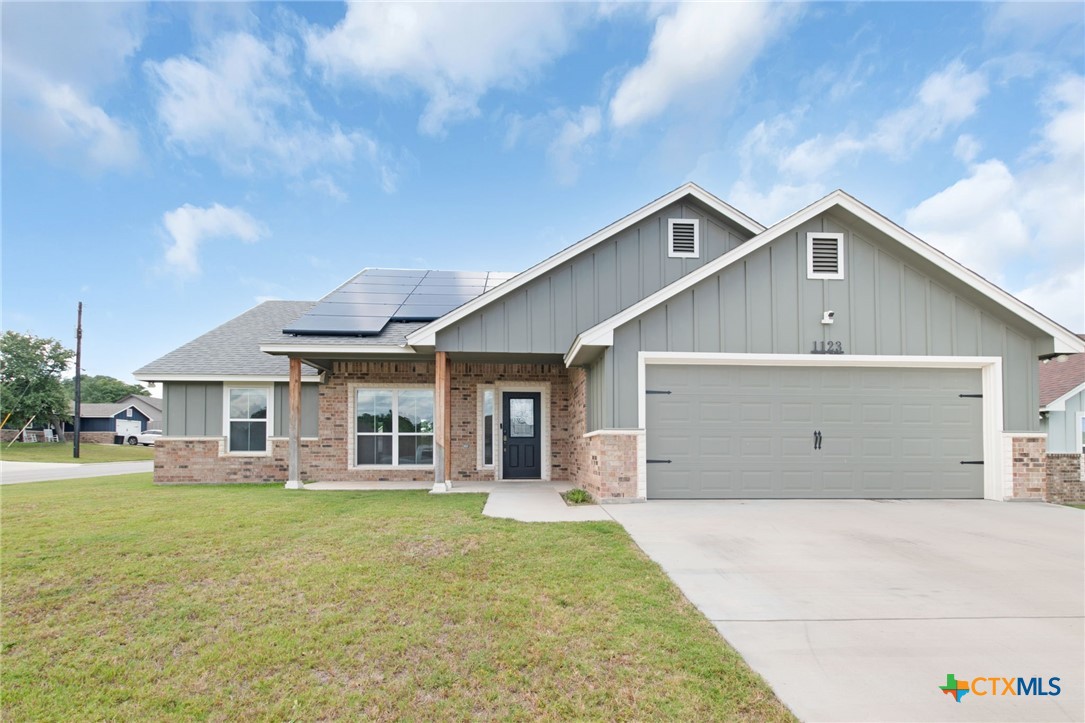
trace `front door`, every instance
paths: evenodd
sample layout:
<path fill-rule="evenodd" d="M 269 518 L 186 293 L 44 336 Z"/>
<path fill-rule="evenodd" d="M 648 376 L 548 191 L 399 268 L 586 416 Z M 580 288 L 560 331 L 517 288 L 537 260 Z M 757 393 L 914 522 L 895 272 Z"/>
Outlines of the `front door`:
<path fill-rule="evenodd" d="M 503 394 L 503 459 L 502 476 L 506 479 L 539 479 L 541 475 L 541 431 L 540 392 L 508 392 Z"/>

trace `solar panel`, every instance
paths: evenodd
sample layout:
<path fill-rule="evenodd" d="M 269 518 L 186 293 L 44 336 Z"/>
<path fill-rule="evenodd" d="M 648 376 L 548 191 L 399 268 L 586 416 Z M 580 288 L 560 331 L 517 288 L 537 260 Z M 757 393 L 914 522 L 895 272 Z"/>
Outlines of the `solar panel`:
<path fill-rule="evenodd" d="M 324 297 L 308 312 L 283 331 L 288 334 L 362 336 L 379 334 L 390 320 L 433 321 L 516 275 L 510 273 L 385 269 L 366 269 Z"/>

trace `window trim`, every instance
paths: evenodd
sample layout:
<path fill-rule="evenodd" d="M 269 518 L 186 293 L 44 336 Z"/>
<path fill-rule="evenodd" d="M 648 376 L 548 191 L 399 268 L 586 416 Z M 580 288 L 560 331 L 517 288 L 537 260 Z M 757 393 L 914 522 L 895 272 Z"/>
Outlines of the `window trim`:
<path fill-rule="evenodd" d="M 476 403 L 476 468 L 480 470 L 487 469 L 496 469 L 496 460 L 498 452 L 499 430 L 499 399 L 495 384 L 479 384 L 476 388 L 477 405 Z M 485 438 L 484 421 L 484 395 L 487 391 L 493 395 L 493 408 L 491 421 L 493 443 L 491 448 L 492 458 L 490 463 L 486 463 L 484 457 Z"/>
<path fill-rule="evenodd" d="M 1074 440 L 1080 454 L 1085 454 L 1085 410 L 1076 414 L 1076 426 L 1074 432 Z"/>
<path fill-rule="evenodd" d="M 845 278 L 844 234 L 836 232 L 808 232 L 806 248 L 807 266 L 807 279 L 815 279 L 840 280 Z M 813 244 L 815 239 L 822 240 L 832 240 L 836 241 L 838 265 L 836 273 L 816 272 L 813 267 Z"/>
<path fill-rule="evenodd" d="M 434 464 L 398 464 L 393 454 L 393 464 L 357 465 L 357 444 L 359 433 L 357 429 L 357 391 L 362 390 L 372 390 L 394 392 L 414 390 L 428 390 L 434 394 L 434 412 L 436 416 L 436 393 L 435 386 L 431 384 L 421 384 L 353 383 L 348 386 L 348 411 L 350 422 L 350 441 L 348 448 L 347 470 L 434 470 Z M 398 423 L 393 423 L 392 435 L 394 448 L 398 448 Z M 396 413 L 398 409 L 398 396 L 393 396 L 393 422 L 396 422 Z M 436 437 L 436 426 L 432 436 Z"/>
<path fill-rule="evenodd" d="M 272 455 L 272 445 L 271 441 L 273 436 L 275 415 L 274 396 L 274 384 L 235 383 L 235 384 L 223 384 L 223 425 L 222 434 L 224 441 L 224 454 L 230 456 L 251 456 L 255 457 Z M 230 423 L 232 419 L 230 415 L 230 392 L 235 389 L 259 389 L 264 390 L 267 396 L 267 416 L 265 420 L 266 443 L 264 451 L 230 451 Z"/>
<path fill-rule="evenodd" d="M 695 259 L 700 258 L 700 219 L 674 218 L 668 219 L 667 252 L 668 258 L 684 258 Z M 674 250 L 673 242 L 674 240 L 674 228 L 676 224 L 691 224 L 693 228 L 693 240 L 694 248 L 692 252 L 679 252 Z"/>

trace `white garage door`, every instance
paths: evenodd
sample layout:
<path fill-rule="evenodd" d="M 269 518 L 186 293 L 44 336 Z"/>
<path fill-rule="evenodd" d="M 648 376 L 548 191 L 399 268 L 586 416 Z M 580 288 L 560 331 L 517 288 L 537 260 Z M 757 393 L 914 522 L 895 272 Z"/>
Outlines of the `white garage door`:
<path fill-rule="evenodd" d="M 981 376 L 977 369 L 920 369 L 680 365 L 648 365 L 646 380 L 647 497 L 651 498 L 983 498 L 983 468 Z"/>

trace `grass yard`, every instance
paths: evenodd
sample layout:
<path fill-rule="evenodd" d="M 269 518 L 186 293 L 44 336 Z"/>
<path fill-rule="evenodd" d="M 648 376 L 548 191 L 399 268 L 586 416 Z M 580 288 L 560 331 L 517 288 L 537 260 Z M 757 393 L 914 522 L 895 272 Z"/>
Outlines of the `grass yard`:
<path fill-rule="evenodd" d="M 0 460 L 26 462 L 79 463 L 114 462 L 148 460 L 154 459 L 154 447 L 120 445 L 108 445 L 80 443 L 80 459 L 72 458 L 72 443 L 25 443 L 17 442 L 8 447 L 8 442 L 0 446 Z"/>
<path fill-rule="evenodd" d="M 769 689 L 615 523 L 526 524 L 482 517 L 483 495 L 429 495 L 423 492 L 292 492 L 271 486 L 153 487 L 148 474 L 2 488 L 2 711 L 2 720 L 159 719 L 554 719 L 793 720 Z"/>

